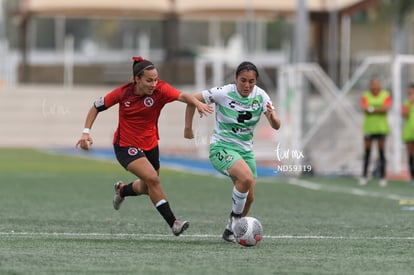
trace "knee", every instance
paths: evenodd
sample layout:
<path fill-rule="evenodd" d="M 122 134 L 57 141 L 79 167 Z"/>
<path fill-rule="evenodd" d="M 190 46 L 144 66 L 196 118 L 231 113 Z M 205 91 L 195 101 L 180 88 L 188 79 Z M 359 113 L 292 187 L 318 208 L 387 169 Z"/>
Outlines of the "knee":
<path fill-rule="evenodd" d="M 147 187 L 152 188 L 157 186 L 161 183 L 160 182 L 158 175 L 155 173 L 150 175 L 149 175 L 143 180 L 147 186 Z"/>
<path fill-rule="evenodd" d="M 240 180 L 241 185 L 245 187 L 246 188 L 250 189 L 250 188 L 254 183 L 255 182 L 253 177 L 247 177 Z"/>
<path fill-rule="evenodd" d="M 255 182 L 253 178 L 254 177 L 247 177 L 236 180 L 235 183 L 236 189 L 240 192 L 244 193 L 250 191 L 252 187 Z"/>

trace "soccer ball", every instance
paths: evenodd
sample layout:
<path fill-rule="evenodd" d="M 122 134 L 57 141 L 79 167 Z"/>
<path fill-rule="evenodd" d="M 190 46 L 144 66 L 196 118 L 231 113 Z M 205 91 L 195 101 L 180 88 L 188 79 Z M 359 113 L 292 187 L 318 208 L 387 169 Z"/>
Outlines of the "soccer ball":
<path fill-rule="evenodd" d="M 262 225 L 259 220 L 253 217 L 241 217 L 237 222 L 234 227 L 234 235 L 237 242 L 238 243 L 243 246 L 249 247 L 257 245 L 262 238 L 263 234 L 263 229 Z"/>

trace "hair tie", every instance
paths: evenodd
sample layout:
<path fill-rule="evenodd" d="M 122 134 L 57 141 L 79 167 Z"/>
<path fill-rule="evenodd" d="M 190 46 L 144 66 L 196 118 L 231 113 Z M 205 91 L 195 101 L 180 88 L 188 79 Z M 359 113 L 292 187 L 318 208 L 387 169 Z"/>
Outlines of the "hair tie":
<path fill-rule="evenodd" d="M 140 77 L 145 70 L 150 70 L 155 68 L 154 64 L 151 61 L 147 60 L 140 56 L 135 56 L 131 58 L 134 60 L 132 61 L 134 61 L 132 66 L 133 76 L 137 76 Z"/>
<path fill-rule="evenodd" d="M 139 62 L 145 60 L 143 57 L 139 56 L 133 56 L 132 58 L 134 62 Z"/>

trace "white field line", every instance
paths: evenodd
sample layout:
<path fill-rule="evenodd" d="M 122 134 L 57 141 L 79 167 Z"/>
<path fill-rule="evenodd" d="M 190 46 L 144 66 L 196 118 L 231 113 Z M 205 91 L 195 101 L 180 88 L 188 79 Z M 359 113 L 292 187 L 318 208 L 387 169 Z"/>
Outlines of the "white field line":
<path fill-rule="evenodd" d="M 119 234 L 103 233 L 86 233 L 64 232 L 57 233 L 57 232 L 12 232 L 0 232 L 0 237 L 40 237 L 53 238 L 57 237 L 80 238 L 124 238 L 147 239 L 175 239 L 179 238 L 188 239 L 221 239 L 221 235 L 207 234 L 189 234 L 179 236 L 181 237 L 176 237 L 169 234 L 145 234 L 123 233 Z M 264 235 L 263 238 L 266 239 L 304 239 L 337 240 L 414 240 L 414 237 L 381 236 L 365 237 L 339 236 L 306 235 Z"/>
<path fill-rule="evenodd" d="M 353 195 L 369 197 L 382 198 L 399 201 L 400 200 L 414 200 L 413 197 L 404 196 L 396 194 L 388 193 L 384 193 L 364 190 L 360 188 L 345 188 L 347 187 L 342 188 L 337 186 L 332 186 L 322 185 L 317 183 L 299 179 L 294 178 L 290 178 L 283 181 L 289 184 L 313 190 L 320 190 L 332 192 L 352 194 Z"/>

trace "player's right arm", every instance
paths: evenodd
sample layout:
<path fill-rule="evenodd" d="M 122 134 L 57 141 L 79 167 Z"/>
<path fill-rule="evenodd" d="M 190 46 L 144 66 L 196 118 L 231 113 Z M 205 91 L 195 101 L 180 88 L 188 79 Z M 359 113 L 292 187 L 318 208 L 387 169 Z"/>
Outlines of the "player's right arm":
<path fill-rule="evenodd" d="M 88 150 L 89 146 L 93 144 L 93 140 L 89 133 L 96 118 L 99 112 L 104 111 L 119 102 L 124 90 L 125 84 L 113 90 L 106 95 L 95 100 L 88 112 L 85 120 L 84 127 L 81 137 L 76 144 L 76 147 L 80 146 L 79 147 L 84 150 Z"/>
<path fill-rule="evenodd" d="M 90 109 L 86 117 L 84 125 L 84 129 L 82 133 L 81 137 L 76 144 L 76 147 L 80 146 L 79 147 L 84 150 L 88 150 L 89 149 L 89 145 L 93 145 L 93 140 L 89 132 L 98 114 L 98 111 L 94 104 Z"/>
<path fill-rule="evenodd" d="M 193 128 L 192 130 L 193 119 L 196 107 L 193 105 L 187 104 L 185 115 L 185 120 L 184 137 L 188 139 L 193 139 L 194 137 Z M 195 95 L 194 93 L 194 97 L 201 102 L 205 103 L 205 101 L 203 97 L 201 92 L 197 92 Z"/>

